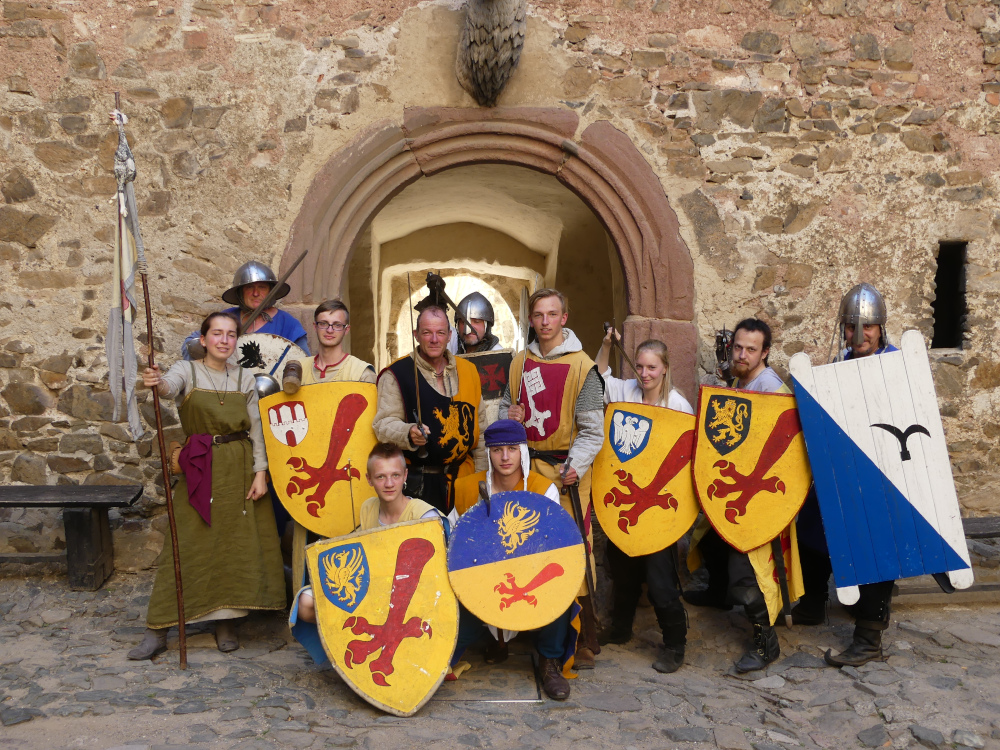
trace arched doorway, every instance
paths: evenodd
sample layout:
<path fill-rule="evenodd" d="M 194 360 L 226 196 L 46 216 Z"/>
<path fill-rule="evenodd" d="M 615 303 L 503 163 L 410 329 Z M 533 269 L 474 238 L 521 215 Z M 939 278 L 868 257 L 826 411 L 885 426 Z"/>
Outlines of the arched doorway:
<path fill-rule="evenodd" d="M 620 263 L 626 348 L 654 335 L 670 345 L 676 383 L 690 400 L 695 392 L 696 333 L 693 323 L 693 264 L 688 250 L 679 236 L 677 219 L 655 174 L 626 135 L 604 120 L 589 125 L 577 139 L 579 120 L 573 111 L 561 109 L 462 109 L 414 108 L 405 110 L 402 126 L 386 121 L 374 124 L 334 157 L 317 174 L 293 227 L 280 264 L 283 269 L 307 247 L 310 255 L 291 278 L 292 292 L 286 300 L 287 308 L 308 320 L 313 305 L 326 298 L 347 295 L 352 253 L 363 252 L 374 220 L 393 198 L 420 179 L 475 165 L 504 165 L 537 171 L 560 183 L 588 207 L 606 233 Z M 554 284 L 556 275 L 539 274 Z"/>

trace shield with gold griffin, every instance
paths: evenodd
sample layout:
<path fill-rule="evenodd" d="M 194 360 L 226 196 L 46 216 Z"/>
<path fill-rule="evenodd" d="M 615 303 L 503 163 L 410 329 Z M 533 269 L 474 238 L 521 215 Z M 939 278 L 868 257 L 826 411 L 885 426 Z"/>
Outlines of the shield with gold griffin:
<path fill-rule="evenodd" d="M 792 521 L 804 502 L 811 482 L 811 475 L 795 398 L 791 394 L 766 393 L 702 386 L 699 395 L 693 476 L 698 498 L 708 520 L 723 539 L 742 553 L 772 541 Z"/>
<path fill-rule="evenodd" d="M 568 609 L 579 591 L 584 575 L 585 556 L 583 540 L 574 520 L 559 504 L 542 495 L 526 491 L 495 493 L 488 503 L 481 500 L 463 514 L 453 529 L 448 555 L 449 576 L 455 593 L 464 606 L 485 623 L 507 630 L 518 631 L 532 630 L 551 623 Z"/>
<path fill-rule="evenodd" d="M 695 416 L 667 408 L 631 403 L 612 403 L 607 406 L 605 414 L 605 441 L 593 464 L 593 494 L 595 514 L 609 539 L 628 556 L 652 554 L 673 544 L 691 527 L 698 515 L 698 504 L 692 483 L 691 462 L 694 450 Z"/>
<path fill-rule="evenodd" d="M 358 526 L 360 506 L 372 493 L 364 477 L 368 455 L 376 441 L 372 423 L 376 409 L 377 393 L 375 385 L 356 382 L 333 382 L 304 385 L 292 396 L 280 392 L 260 399 L 259 406 L 270 473 L 275 491 L 293 519 L 306 528 L 324 537 L 337 537 L 351 532 Z"/>
<path fill-rule="evenodd" d="M 458 635 L 458 603 L 448 581 L 445 539 L 440 520 L 422 519 L 310 544 L 305 553 L 313 586 L 318 627 L 324 649 L 338 673 L 357 694 L 383 711 L 400 716 L 412 716 L 435 692 L 447 673 Z"/>

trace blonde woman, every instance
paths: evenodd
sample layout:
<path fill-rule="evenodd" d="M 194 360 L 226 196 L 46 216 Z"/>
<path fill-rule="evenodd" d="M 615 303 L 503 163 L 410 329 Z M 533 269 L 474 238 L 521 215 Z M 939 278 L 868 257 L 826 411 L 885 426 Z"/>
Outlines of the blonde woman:
<path fill-rule="evenodd" d="M 675 550 L 672 546 L 653 554 L 631 558 L 609 541 L 607 552 L 615 592 L 611 627 L 599 633 L 599 642 L 623 644 L 631 640 L 633 622 L 643 580 L 647 582 L 648 594 L 663 634 L 663 647 L 652 667 L 660 672 L 673 673 L 683 664 L 686 641 L 686 613 L 681 601 Z M 595 362 L 605 382 L 605 403 L 622 402 L 637 403 L 668 408 L 693 415 L 691 404 L 672 386 L 667 346 L 661 341 L 653 339 L 644 341 L 637 347 L 634 359 L 638 377 L 624 380 L 612 376 L 609 361 L 613 335 L 620 341 L 621 335 L 609 327 Z"/>

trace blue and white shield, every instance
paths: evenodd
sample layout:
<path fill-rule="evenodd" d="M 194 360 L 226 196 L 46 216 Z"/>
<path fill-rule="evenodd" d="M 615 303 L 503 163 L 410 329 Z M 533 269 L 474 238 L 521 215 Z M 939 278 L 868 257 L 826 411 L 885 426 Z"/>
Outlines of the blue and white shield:
<path fill-rule="evenodd" d="M 364 599 L 368 592 L 370 577 L 369 565 L 364 548 L 360 543 L 345 543 L 325 551 L 319 555 L 318 562 L 321 587 L 325 596 L 333 605 L 349 613 L 353 613 Z"/>
<path fill-rule="evenodd" d="M 612 418 L 612 429 L 610 437 L 611 446 L 622 463 L 638 456 L 648 444 L 652 430 L 652 421 L 645 416 L 622 410 L 616 409 Z"/>
<path fill-rule="evenodd" d="M 858 600 L 858 585 L 928 574 L 946 573 L 954 588 L 968 588 L 974 581 L 924 337 L 914 329 L 902 335 L 901 350 L 815 367 L 804 352 L 793 356 L 789 365 L 839 597 L 846 605 Z"/>

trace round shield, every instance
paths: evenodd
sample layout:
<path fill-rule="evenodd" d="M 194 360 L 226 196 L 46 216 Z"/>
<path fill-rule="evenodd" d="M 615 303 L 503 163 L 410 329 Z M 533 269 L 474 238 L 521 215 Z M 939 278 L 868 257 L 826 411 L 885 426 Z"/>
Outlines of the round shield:
<path fill-rule="evenodd" d="M 280 380 L 284 364 L 292 360 L 308 356 L 302 349 L 291 341 L 275 334 L 258 332 L 243 335 L 238 338 L 235 350 L 229 359 L 229 364 L 238 365 L 253 373 L 264 372 L 272 375 Z"/>
<path fill-rule="evenodd" d="M 567 610 L 579 591 L 584 576 L 585 554 L 582 537 L 573 519 L 560 505 L 537 493 L 517 491 L 493 494 L 489 504 L 481 500 L 460 517 L 453 531 L 448 553 L 449 575 L 454 592 L 463 605 L 488 625 L 508 630 L 523 631 L 536 629 L 552 622 Z"/>
<path fill-rule="evenodd" d="M 593 465 L 593 493 L 595 513 L 609 540 L 631 557 L 655 553 L 675 543 L 695 522 L 699 508 L 691 477 L 691 460 L 694 448 L 695 416 L 662 407 L 631 403 L 611 403 L 605 413 L 605 441 Z"/>

